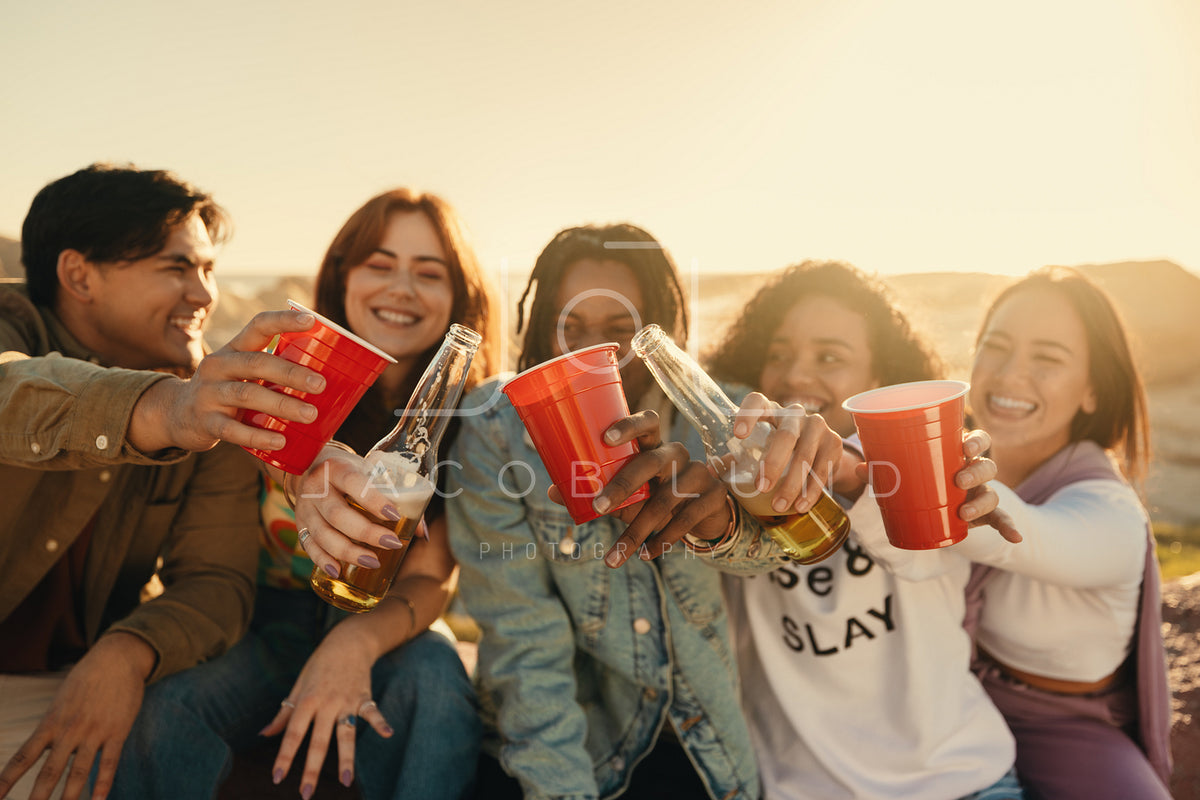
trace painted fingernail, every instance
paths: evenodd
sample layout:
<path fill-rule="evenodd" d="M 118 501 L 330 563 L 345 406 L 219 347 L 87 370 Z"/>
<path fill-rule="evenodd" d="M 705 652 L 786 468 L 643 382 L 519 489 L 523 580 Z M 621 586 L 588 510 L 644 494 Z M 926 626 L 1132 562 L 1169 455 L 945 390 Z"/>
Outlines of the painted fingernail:
<path fill-rule="evenodd" d="M 368 554 L 363 554 L 357 559 L 357 563 L 365 568 L 376 569 L 380 567 L 380 562 L 374 555 Z"/>
<path fill-rule="evenodd" d="M 395 733 L 391 726 L 385 726 L 383 729 L 383 736 L 391 736 Z"/>
<path fill-rule="evenodd" d="M 300 794 L 303 800 L 311 800 L 314 790 L 314 786 L 311 784 L 305 784 L 301 789 Z"/>
<path fill-rule="evenodd" d="M 386 548 L 395 550 L 403 547 L 403 542 L 395 536 L 390 534 L 385 534 L 379 540 L 379 544 Z"/>
<path fill-rule="evenodd" d="M 612 504 L 610 500 L 606 496 L 600 495 L 595 498 L 593 502 L 593 507 L 596 512 L 600 514 L 604 514 L 608 511 Z"/>
<path fill-rule="evenodd" d="M 383 507 L 381 514 L 387 519 L 391 521 L 399 521 L 402 517 L 396 508 L 392 504 L 388 504 Z"/>
<path fill-rule="evenodd" d="M 620 433 L 615 429 L 608 429 L 604 435 L 604 440 L 606 443 L 611 445 L 616 444 L 620 437 Z"/>
<path fill-rule="evenodd" d="M 273 783 L 277 785 L 282 782 L 285 774 L 283 768 L 276 768 L 273 773 L 272 777 Z"/>
<path fill-rule="evenodd" d="M 348 768 L 341 773 L 341 782 L 343 786 L 350 787 L 353 781 L 353 777 L 352 773 Z"/>
<path fill-rule="evenodd" d="M 325 378 L 319 375 L 309 376 L 307 380 L 307 384 L 310 388 L 311 391 L 318 392 L 322 391 L 325 387 Z"/>
<path fill-rule="evenodd" d="M 339 578 L 340 572 L 340 567 L 335 563 L 326 563 L 323 568 L 325 572 L 335 579 Z"/>

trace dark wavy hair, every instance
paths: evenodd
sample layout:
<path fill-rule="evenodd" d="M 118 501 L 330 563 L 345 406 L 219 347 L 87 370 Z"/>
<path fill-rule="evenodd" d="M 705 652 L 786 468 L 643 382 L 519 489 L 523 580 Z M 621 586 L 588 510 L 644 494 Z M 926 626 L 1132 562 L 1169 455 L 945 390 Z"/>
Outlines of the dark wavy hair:
<path fill-rule="evenodd" d="M 395 188 L 373 197 L 351 215 L 333 239 L 322 261 L 315 283 L 315 311 L 349 329 L 345 305 L 348 272 L 362 264 L 379 247 L 393 214 L 411 212 L 423 213 L 434 227 L 445 254 L 453 295 L 449 322 L 464 325 L 480 333 L 483 339 L 472 361 L 465 391 L 469 390 L 498 369 L 498 328 L 490 312 L 494 305 L 494 296 L 457 213 L 447 201 L 432 193 L 420 193 L 407 188 Z M 338 431 L 336 438 L 363 454 L 396 424 L 397 417 L 441 343 L 440 338 L 417 359 L 394 398 L 385 397 L 378 383 L 370 388 Z M 440 450 L 445 453 L 457 432 L 457 420 L 452 418 Z M 441 498 L 436 495 L 429 512 L 432 517 L 440 514 Z"/>
<path fill-rule="evenodd" d="M 712 348 L 707 359 L 709 372 L 718 379 L 758 387 L 766 359 L 767 345 L 792 307 L 803 298 L 814 295 L 828 297 L 862 316 L 867 323 L 872 376 L 882 386 L 905 382 L 941 378 L 946 371 L 941 359 L 910 324 L 883 284 L 850 264 L 836 261 L 806 261 L 789 267 L 767 281 L 753 297 L 719 343 Z"/>
<path fill-rule="evenodd" d="M 227 213 L 206 193 L 166 170 L 142 170 L 132 164 L 117 166 L 98 162 L 44 186 L 36 195 L 23 222 L 21 237 L 22 255 L 29 295 L 35 304 L 53 308 L 58 295 L 57 263 L 62 250 L 76 249 L 90 261 L 105 264 L 143 259 L 162 251 L 173 228 L 195 214 L 199 216 L 215 245 L 227 240 L 232 227 Z"/>
<path fill-rule="evenodd" d="M 1132 484 L 1139 485 L 1146 473 L 1150 456 L 1149 425 L 1146 394 L 1142 377 L 1133 358 L 1125 326 L 1118 311 L 1105 291 L 1078 270 L 1056 266 L 1039 269 L 1004 289 L 988 307 L 976 340 L 976 347 L 999 305 L 1021 292 L 1040 289 L 1055 292 L 1065 299 L 1081 320 L 1085 330 L 1089 352 L 1088 374 L 1098 404 L 1094 413 L 1077 412 L 1070 426 L 1070 441 L 1092 440 L 1117 458 L 1126 477 Z"/>
<path fill-rule="evenodd" d="M 581 260 L 616 261 L 627 266 L 639 284 L 645 306 L 642 324 L 657 323 L 680 345 L 687 341 L 688 319 L 684 293 L 675 264 L 666 249 L 647 231 L 627 222 L 603 226 L 589 225 L 561 230 L 541 252 L 518 303 L 517 333 L 525 333 L 517 370 L 524 370 L 554 357 L 552 336 L 560 310 L 557 306 L 557 293 L 568 267 Z M 526 300 L 532 294 L 528 317 L 524 313 Z"/>

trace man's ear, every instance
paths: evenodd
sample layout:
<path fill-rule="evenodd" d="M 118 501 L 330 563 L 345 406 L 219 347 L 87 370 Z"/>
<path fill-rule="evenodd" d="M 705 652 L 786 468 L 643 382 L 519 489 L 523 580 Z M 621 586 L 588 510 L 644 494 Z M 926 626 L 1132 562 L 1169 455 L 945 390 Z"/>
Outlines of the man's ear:
<path fill-rule="evenodd" d="M 90 261 L 79 251 L 72 249 L 65 249 L 59 253 L 56 270 L 61 291 L 65 292 L 78 303 L 87 303 L 91 301 L 97 272 L 95 265 Z"/>

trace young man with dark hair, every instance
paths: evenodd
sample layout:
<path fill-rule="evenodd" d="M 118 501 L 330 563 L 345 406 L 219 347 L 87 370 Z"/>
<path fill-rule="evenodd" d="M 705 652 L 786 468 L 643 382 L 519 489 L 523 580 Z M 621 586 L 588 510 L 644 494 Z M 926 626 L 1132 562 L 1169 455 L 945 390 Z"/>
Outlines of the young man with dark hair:
<path fill-rule="evenodd" d="M 283 436 L 240 424 L 235 417 L 241 407 L 307 422 L 316 411 L 309 404 L 248 381 L 258 378 L 296 389 L 319 390 L 323 382 L 315 373 L 260 351 L 277 332 L 311 327 L 312 317 L 285 311 L 260 314 L 224 348 L 206 357 L 201 336 L 218 297 L 213 272 L 215 249 L 228 226 L 225 214 L 211 197 L 166 172 L 94 165 L 47 185 L 33 201 L 22 232 L 28 286 L 0 285 L 0 482 L 6 495 L 0 511 L 0 708 L 0 796 L 48 798 L 66 772 L 65 798 L 80 796 L 97 761 L 93 798 L 106 795 L 123 742 L 139 710 L 145 684 L 221 653 L 240 637 L 249 621 L 253 597 L 258 522 L 256 461 L 233 445 L 280 447 Z M 140 603 L 143 588 L 156 573 L 165 588 L 154 598 Z"/>

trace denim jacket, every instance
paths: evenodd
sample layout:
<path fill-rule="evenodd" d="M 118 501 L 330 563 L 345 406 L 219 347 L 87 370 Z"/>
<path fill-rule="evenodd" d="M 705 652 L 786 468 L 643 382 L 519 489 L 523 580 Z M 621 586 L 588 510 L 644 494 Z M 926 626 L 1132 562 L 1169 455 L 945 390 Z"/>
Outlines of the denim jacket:
<path fill-rule="evenodd" d="M 546 497 L 551 482 L 516 413 L 494 378 L 463 400 L 463 426 L 451 453 L 448 513 L 451 546 L 461 568 L 460 587 L 467 609 L 482 627 L 477 680 L 485 721 L 501 738 L 484 744 L 532 798 L 608 798 L 624 790 L 637 763 L 646 756 L 669 720 L 714 800 L 759 797 L 759 780 L 748 733 L 738 703 L 736 667 L 731 651 L 718 571 L 681 545 L 651 563 L 633 557 L 616 570 L 602 560 L 625 526 L 608 516 L 575 527 L 566 510 Z M 676 419 L 671 438 L 685 443 L 694 458 L 704 458 L 700 439 L 682 419 Z"/>

